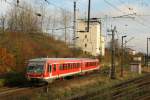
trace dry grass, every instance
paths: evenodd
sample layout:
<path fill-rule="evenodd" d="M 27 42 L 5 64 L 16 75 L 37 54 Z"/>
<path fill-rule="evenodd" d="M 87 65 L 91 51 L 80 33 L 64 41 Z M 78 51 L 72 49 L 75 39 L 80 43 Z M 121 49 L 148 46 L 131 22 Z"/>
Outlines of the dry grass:
<path fill-rule="evenodd" d="M 106 91 L 107 88 L 109 92 L 109 87 L 113 86 L 114 85 L 127 80 L 133 78 L 137 77 L 137 74 L 132 73 L 128 72 L 126 72 L 124 78 L 120 78 L 118 74 L 117 73 L 117 78 L 116 80 L 112 80 L 107 76 L 101 75 L 101 74 L 94 76 L 90 76 L 82 78 L 80 78 L 77 80 L 65 80 L 65 82 L 59 83 L 55 83 L 55 85 L 50 85 L 50 89 L 49 92 L 46 97 L 51 97 L 51 99 L 59 99 L 57 100 L 67 98 L 78 95 L 84 95 L 88 93 L 89 94 L 93 92 L 100 91 Z M 37 95 L 39 95 L 38 93 Z M 42 95 L 41 97 L 43 97 Z"/>

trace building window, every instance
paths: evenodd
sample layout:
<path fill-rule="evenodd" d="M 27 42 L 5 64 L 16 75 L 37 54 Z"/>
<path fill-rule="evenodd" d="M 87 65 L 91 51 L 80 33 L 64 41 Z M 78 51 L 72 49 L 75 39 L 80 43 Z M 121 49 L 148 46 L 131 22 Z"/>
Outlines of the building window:
<path fill-rule="evenodd" d="M 87 35 L 85 35 L 85 38 L 87 38 Z"/>
<path fill-rule="evenodd" d="M 87 44 L 85 44 L 85 47 L 87 47 Z"/>
<path fill-rule="evenodd" d="M 85 27 L 85 30 L 88 30 L 88 27 Z"/>

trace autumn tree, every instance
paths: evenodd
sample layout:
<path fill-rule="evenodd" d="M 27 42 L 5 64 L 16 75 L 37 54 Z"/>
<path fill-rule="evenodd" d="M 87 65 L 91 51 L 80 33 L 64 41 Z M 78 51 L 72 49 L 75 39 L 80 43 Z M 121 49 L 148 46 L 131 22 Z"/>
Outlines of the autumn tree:
<path fill-rule="evenodd" d="M 8 52 L 5 48 L 0 48 L 0 71 L 1 73 L 5 73 L 13 70 L 15 66 L 15 59 L 13 55 Z"/>

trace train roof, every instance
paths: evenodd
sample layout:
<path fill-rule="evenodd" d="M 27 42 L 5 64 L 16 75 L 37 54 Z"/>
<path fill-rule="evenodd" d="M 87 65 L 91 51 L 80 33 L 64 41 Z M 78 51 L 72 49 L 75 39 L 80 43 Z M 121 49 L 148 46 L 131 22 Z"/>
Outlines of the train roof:
<path fill-rule="evenodd" d="M 53 61 L 66 60 L 94 60 L 96 59 L 86 58 L 36 58 L 34 59 L 33 59 L 28 60 L 32 62 L 37 61 L 41 61 L 42 62 L 50 60 Z"/>

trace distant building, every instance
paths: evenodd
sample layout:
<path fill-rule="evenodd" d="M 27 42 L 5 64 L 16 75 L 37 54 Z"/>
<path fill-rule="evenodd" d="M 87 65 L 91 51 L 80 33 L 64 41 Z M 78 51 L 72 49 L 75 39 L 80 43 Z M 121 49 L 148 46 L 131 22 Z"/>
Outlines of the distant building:
<path fill-rule="evenodd" d="M 104 37 L 101 32 L 101 25 L 99 21 L 95 20 L 91 20 L 90 23 L 90 27 L 89 32 L 77 32 L 76 37 L 79 37 L 76 40 L 76 47 L 78 47 L 82 49 L 84 51 L 93 55 L 94 56 L 102 55 L 103 57 L 105 54 L 105 44 Z M 87 28 L 87 21 L 83 20 L 79 20 L 77 23 L 77 30 L 80 31 L 85 31 Z"/>
<path fill-rule="evenodd" d="M 129 54 L 134 55 L 136 54 L 136 51 L 130 48 L 126 48 L 126 50 Z"/>

